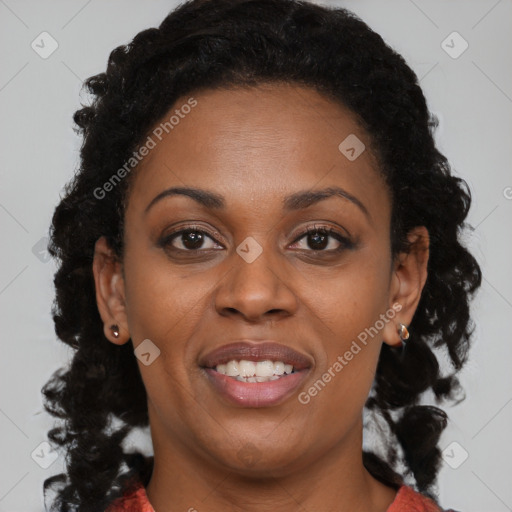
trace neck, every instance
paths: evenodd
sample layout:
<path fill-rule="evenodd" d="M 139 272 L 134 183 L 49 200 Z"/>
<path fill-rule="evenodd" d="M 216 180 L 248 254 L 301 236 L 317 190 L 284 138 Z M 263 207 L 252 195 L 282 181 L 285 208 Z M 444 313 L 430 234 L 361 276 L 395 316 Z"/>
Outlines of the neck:
<path fill-rule="evenodd" d="M 227 510 L 238 512 L 295 512 L 299 505 L 305 510 L 319 510 L 333 512 L 385 512 L 395 498 L 396 490 L 379 482 L 365 468 L 362 461 L 362 423 L 359 423 L 348 437 L 312 462 L 296 470 L 273 476 L 270 470 L 257 477 L 242 475 L 230 468 L 212 462 L 177 443 L 162 442 L 163 438 L 152 429 L 153 444 L 155 453 L 153 472 L 146 490 L 148 497 L 156 512 L 173 512 L 178 510 L 219 512 Z"/>

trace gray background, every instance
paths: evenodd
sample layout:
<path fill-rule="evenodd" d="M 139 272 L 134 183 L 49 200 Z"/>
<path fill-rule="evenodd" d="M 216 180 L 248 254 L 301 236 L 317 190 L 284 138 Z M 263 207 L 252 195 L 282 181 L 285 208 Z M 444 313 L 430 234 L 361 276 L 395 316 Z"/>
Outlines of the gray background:
<path fill-rule="evenodd" d="M 43 411 L 40 389 L 54 371 L 67 362 L 72 353 L 55 336 L 49 308 L 53 299 L 52 277 L 56 267 L 40 249 L 63 185 L 76 169 L 80 140 L 72 130 L 72 114 L 87 97 L 79 90 L 84 79 L 105 69 L 108 54 L 115 46 L 128 42 L 140 30 L 158 25 L 177 2 L 172 1 L 94 0 L 26 1 L 0 0 L 0 114 L 2 120 L 0 138 L 0 223 L 2 235 L 2 263 L 0 267 L 1 354 L 0 413 L 0 512 L 33 512 L 42 510 L 42 480 L 63 470 L 63 455 L 55 459 L 40 446 L 54 420 Z M 431 110 L 441 119 L 436 139 L 441 151 L 448 157 L 456 173 L 468 181 L 475 199 L 468 219 L 475 228 L 467 240 L 483 268 L 485 279 L 473 307 L 477 326 L 471 359 L 461 377 L 469 397 L 461 405 L 448 409 L 451 421 L 440 442 L 446 458 L 439 479 L 441 503 L 466 512 L 512 511 L 512 448 L 510 440 L 512 420 L 512 345 L 509 340 L 512 314 L 512 240 L 511 236 L 512 204 L 512 60 L 511 0 L 428 0 L 356 0 L 330 3 L 352 9 L 405 57 L 420 79 Z M 30 47 L 33 40 L 42 47 L 39 35 L 45 30 L 59 43 L 56 51 L 44 60 Z M 147 430 L 133 433 L 132 442 L 146 451 L 151 448 Z M 465 43 L 455 35 L 445 39 L 456 30 L 470 47 L 455 59 L 444 50 L 459 53 Z M 53 462 L 46 470 L 31 459 L 34 452 L 43 465 Z M 45 39 L 44 52 L 50 48 L 50 39 Z"/>

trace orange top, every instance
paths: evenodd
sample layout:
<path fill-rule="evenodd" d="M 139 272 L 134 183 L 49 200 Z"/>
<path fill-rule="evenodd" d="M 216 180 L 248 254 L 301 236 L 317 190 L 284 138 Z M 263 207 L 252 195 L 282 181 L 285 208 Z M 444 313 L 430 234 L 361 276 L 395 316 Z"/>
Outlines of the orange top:
<path fill-rule="evenodd" d="M 442 512 L 435 502 L 412 489 L 412 488 L 402 484 L 398 491 L 394 501 L 388 508 L 386 512 Z M 144 486 L 141 484 L 132 494 L 124 496 L 115 502 L 108 508 L 106 512 L 155 512 L 147 497 Z"/>

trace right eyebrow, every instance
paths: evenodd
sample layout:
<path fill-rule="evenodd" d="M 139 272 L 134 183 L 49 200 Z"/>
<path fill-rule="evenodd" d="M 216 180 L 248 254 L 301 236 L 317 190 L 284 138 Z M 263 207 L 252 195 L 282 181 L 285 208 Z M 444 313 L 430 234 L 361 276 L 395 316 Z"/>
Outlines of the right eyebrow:
<path fill-rule="evenodd" d="M 152 206 L 164 198 L 176 195 L 183 195 L 191 198 L 207 208 L 214 209 L 225 209 L 225 201 L 223 197 L 210 191 L 191 187 L 173 187 L 163 191 L 153 198 L 153 199 L 145 208 L 144 213 L 148 212 Z"/>

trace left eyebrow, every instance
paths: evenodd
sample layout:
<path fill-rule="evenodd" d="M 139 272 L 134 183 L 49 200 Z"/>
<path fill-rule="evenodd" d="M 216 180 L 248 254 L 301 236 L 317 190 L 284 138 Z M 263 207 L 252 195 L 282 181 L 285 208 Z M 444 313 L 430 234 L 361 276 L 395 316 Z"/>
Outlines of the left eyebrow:
<path fill-rule="evenodd" d="M 360 200 L 342 188 L 334 186 L 319 190 L 307 190 L 298 192 L 286 197 L 283 202 L 285 210 L 291 211 L 306 208 L 318 202 L 334 196 L 338 196 L 351 202 L 354 204 L 370 219 L 371 217 L 367 209 Z"/>

